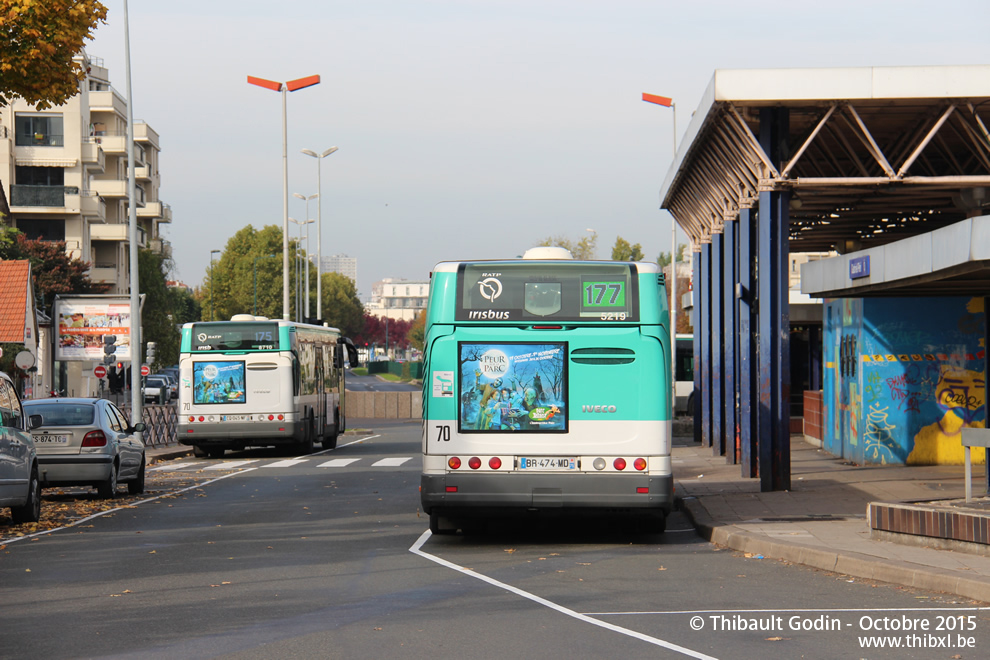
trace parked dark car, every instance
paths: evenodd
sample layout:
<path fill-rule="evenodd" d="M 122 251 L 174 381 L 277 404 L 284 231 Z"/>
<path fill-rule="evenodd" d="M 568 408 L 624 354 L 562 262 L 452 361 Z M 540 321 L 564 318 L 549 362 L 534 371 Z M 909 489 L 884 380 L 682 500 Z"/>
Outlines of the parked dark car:
<path fill-rule="evenodd" d="M 16 523 L 36 522 L 40 519 L 41 499 L 40 470 L 36 451 L 30 431 L 36 422 L 40 424 L 40 418 L 27 418 L 12 381 L 6 373 L 0 372 L 0 508 L 10 507 L 12 520 Z"/>
<path fill-rule="evenodd" d="M 96 487 L 102 498 L 114 498 L 119 482 L 127 482 L 129 494 L 144 493 L 146 460 L 144 443 L 134 434 L 147 428 L 143 422 L 132 426 L 122 412 L 109 400 L 93 398 L 57 398 L 26 401 L 23 405 L 27 413 L 40 416 L 40 426 L 32 430 L 43 487 L 85 485 Z"/>

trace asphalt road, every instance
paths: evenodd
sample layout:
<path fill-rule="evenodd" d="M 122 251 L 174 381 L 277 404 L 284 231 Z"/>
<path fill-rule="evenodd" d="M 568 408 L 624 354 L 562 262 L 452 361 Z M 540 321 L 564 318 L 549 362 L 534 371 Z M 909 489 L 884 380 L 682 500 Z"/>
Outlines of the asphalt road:
<path fill-rule="evenodd" d="M 0 657 L 101 658 L 555 658 L 983 658 L 990 647 L 990 612 L 954 598 L 862 581 L 714 548 L 695 535 L 681 514 L 673 515 L 665 535 L 635 536 L 616 523 L 501 524 L 480 536 L 429 536 L 427 518 L 419 513 L 419 425 L 391 422 L 360 436 L 342 438 L 339 448 L 305 457 L 280 456 L 267 449 L 228 454 L 221 460 L 182 459 L 157 467 L 155 482 L 175 485 L 171 495 L 141 502 L 67 529 L 6 543 L 0 551 Z M 862 647 L 860 637 L 886 640 L 926 647 L 883 651 Z M 862 631 L 863 626 L 899 629 Z"/>

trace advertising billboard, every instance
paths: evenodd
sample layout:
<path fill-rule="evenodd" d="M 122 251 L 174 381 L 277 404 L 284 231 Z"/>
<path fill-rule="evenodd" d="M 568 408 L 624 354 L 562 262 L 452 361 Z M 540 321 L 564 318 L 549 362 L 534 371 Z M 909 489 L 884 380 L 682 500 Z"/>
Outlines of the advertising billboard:
<path fill-rule="evenodd" d="M 55 356 L 56 361 L 79 361 L 102 362 L 104 355 L 104 335 L 116 336 L 114 358 L 121 361 L 132 361 L 130 340 L 131 334 L 131 319 L 129 297 L 98 297 L 56 298 L 54 315 L 58 328 Z"/>
<path fill-rule="evenodd" d="M 563 342 L 459 342 L 459 379 L 460 409 L 458 417 L 459 432 L 497 433 L 502 432 L 564 432 L 568 431 L 567 381 L 566 366 L 567 344 Z"/>
<path fill-rule="evenodd" d="M 245 372 L 245 361 L 204 361 L 193 363 L 193 403 L 197 405 L 205 404 L 246 403 Z"/>

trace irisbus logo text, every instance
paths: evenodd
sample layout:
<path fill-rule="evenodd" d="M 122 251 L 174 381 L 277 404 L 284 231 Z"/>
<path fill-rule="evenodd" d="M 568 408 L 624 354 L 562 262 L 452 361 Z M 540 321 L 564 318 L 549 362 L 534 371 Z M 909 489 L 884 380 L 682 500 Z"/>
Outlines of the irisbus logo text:
<path fill-rule="evenodd" d="M 582 405 L 582 412 L 589 413 L 616 413 L 618 408 L 614 405 Z"/>
<path fill-rule="evenodd" d="M 500 311 L 490 310 L 480 311 L 476 310 L 469 312 L 468 317 L 469 320 L 510 320 L 510 311 Z"/>

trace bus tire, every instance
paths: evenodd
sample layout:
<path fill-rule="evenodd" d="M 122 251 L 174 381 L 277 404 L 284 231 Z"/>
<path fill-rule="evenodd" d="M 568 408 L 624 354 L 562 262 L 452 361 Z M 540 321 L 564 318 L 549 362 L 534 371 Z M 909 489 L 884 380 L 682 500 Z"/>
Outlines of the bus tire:
<path fill-rule="evenodd" d="M 193 446 L 193 456 L 199 458 L 206 458 L 208 455 L 205 449 L 197 445 Z"/>
<path fill-rule="evenodd" d="M 446 535 L 455 534 L 458 528 L 450 519 L 440 516 L 436 511 L 430 512 L 430 530 L 433 535 Z"/>
<path fill-rule="evenodd" d="M 315 421 L 312 409 L 310 408 L 305 419 L 303 433 L 303 440 L 298 444 L 299 454 L 309 454 L 313 453 L 314 449 Z"/>
<path fill-rule="evenodd" d="M 325 450 L 335 449 L 337 444 L 339 421 L 339 411 L 334 411 L 334 422 L 332 426 L 326 427 L 322 441 L 322 448 Z"/>
<path fill-rule="evenodd" d="M 222 447 L 210 447 L 205 450 L 206 454 L 209 458 L 214 459 L 222 458 L 226 450 Z"/>

